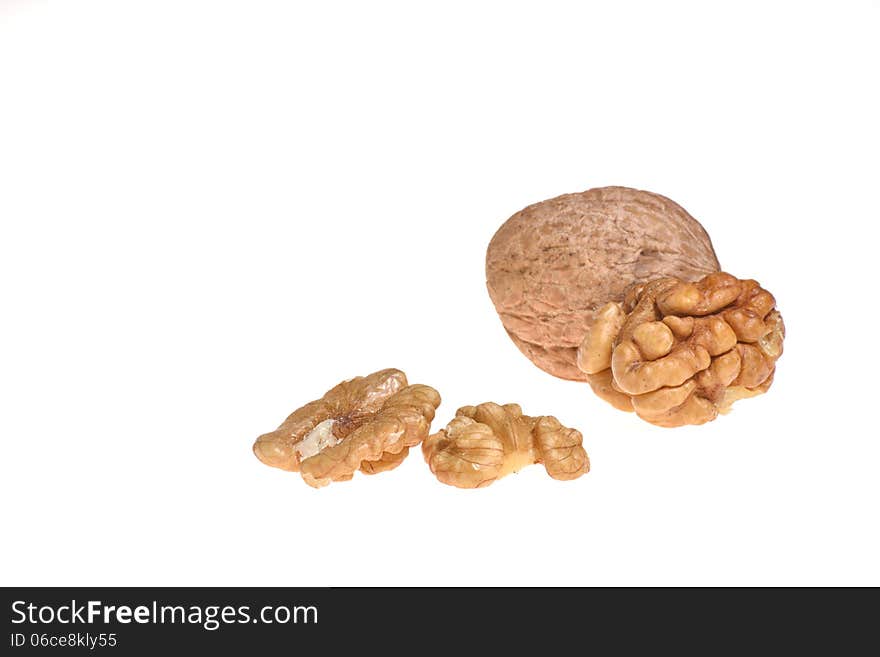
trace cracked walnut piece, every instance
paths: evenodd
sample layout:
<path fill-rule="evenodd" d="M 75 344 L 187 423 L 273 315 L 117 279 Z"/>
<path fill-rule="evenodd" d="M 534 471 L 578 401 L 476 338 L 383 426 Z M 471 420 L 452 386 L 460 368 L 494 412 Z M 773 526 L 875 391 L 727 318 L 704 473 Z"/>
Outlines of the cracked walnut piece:
<path fill-rule="evenodd" d="M 428 437 L 422 445 L 423 454 L 431 470 L 441 482 L 461 488 L 475 488 L 484 487 L 509 474 L 529 465 L 541 462 L 552 478 L 562 480 L 575 479 L 589 471 L 589 459 L 582 445 L 582 435 L 579 431 L 562 426 L 556 418 L 551 416 L 529 417 L 523 415 L 520 406 L 516 404 L 499 405 L 489 402 L 474 406 L 466 406 L 459 409 L 454 419 L 442 430 Z"/>
<path fill-rule="evenodd" d="M 393 469 L 402 463 L 410 448 L 422 442 L 428 434 L 440 397 L 437 391 L 426 385 L 408 385 L 405 373 L 395 369 L 385 369 L 363 377 L 357 377 L 339 384 L 330 390 L 320 399 L 309 403 L 293 412 L 276 431 L 259 436 L 253 448 L 255 454 L 264 464 L 290 471 L 299 471 L 306 483 L 314 487 L 321 487 L 333 481 L 350 480 L 357 469 L 369 475 Z"/>
<path fill-rule="evenodd" d="M 775 298 L 754 280 L 740 280 L 726 273 L 713 273 L 694 283 L 671 278 L 663 278 L 631 287 L 622 303 L 611 302 L 599 310 L 578 351 L 578 363 L 596 394 L 621 410 L 633 411 L 644 420 L 665 427 L 705 423 L 728 411 L 735 401 L 764 393 L 772 384 L 776 361 L 782 355 L 785 330 L 781 315 L 775 308 Z"/>

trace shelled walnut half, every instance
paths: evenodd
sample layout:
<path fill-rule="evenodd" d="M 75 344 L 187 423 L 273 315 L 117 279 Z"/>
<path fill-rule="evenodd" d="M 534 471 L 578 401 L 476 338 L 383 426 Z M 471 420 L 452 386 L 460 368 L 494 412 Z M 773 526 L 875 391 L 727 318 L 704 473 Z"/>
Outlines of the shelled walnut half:
<path fill-rule="evenodd" d="M 314 487 L 321 487 L 333 481 L 350 480 L 357 469 L 369 475 L 395 468 L 404 460 L 410 448 L 422 442 L 428 434 L 440 397 L 436 390 L 426 385 L 408 385 L 405 373 L 395 369 L 385 369 L 366 376 L 344 381 L 325 393 L 321 399 L 309 403 L 293 412 L 276 431 L 259 436 L 253 448 L 255 454 L 264 464 L 290 471 L 299 471 L 305 482 Z"/>
<path fill-rule="evenodd" d="M 740 280 L 726 273 L 713 273 L 693 283 L 673 278 L 663 278 L 630 287 L 622 303 L 609 302 L 597 314 L 578 351 L 578 366 L 585 373 L 594 392 L 620 409 L 634 411 L 645 421 L 666 427 L 705 423 L 728 411 L 736 400 L 765 393 L 773 381 L 776 360 L 782 355 L 785 330 L 781 315 L 775 308 L 775 298 L 754 280 Z"/>
<path fill-rule="evenodd" d="M 541 462 L 552 478 L 562 480 L 575 479 L 589 471 L 589 459 L 582 445 L 582 436 L 579 431 L 562 426 L 556 418 L 551 416 L 529 417 L 523 415 L 520 406 L 516 404 L 499 405 L 490 402 L 458 409 L 454 419 L 442 430 L 428 437 L 422 445 L 424 457 L 431 470 L 441 482 L 461 488 L 475 488 L 484 487 L 509 474 L 529 465 Z"/>

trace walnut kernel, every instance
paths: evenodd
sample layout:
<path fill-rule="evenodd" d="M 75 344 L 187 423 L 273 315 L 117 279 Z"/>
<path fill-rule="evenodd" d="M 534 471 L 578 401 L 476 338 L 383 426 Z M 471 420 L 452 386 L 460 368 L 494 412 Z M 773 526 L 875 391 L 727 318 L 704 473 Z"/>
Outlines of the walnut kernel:
<path fill-rule="evenodd" d="M 309 486 L 320 487 L 334 481 L 350 480 L 356 470 L 372 474 L 392 469 L 402 462 L 411 447 L 420 443 L 428 434 L 440 397 L 436 390 L 426 385 L 408 385 L 405 374 L 401 370 L 387 369 L 362 377 L 357 377 L 339 384 L 330 390 L 320 399 L 309 403 L 292 413 L 277 430 L 260 436 L 253 446 L 254 454 L 267 465 L 291 471 L 298 471 Z"/>
<path fill-rule="evenodd" d="M 422 444 L 423 455 L 431 470 L 441 482 L 461 488 L 475 488 L 484 487 L 509 474 L 536 463 L 542 463 L 550 476 L 555 479 L 568 480 L 577 478 L 589 471 L 589 459 L 582 445 L 582 436 L 579 431 L 562 426 L 556 418 L 551 416 L 529 417 L 523 415 L 520 406 L 516 404 L 499 405 L 489 402 L 474 406 L 466 406 L 459 409 L 454 419 L 442 430 L 428 437 Z"/>
<path fill-rule="evenodd" d="M 643 420 L 665 427 L 704 423 L 715 419 L 718 413 L 727 413 L 734 401 L 764 393 L 772 384 L 776 361 L 782 355 L 785 330 L 781 315 L 775 308 L 775 298 L 754 280 L 741 280 L 720 271 L 693 283 L 672 278 L 664 278 L 630 287 L 622 303 L 612 301 L 600 310 L 580 345 L 577 361 L 597 395 L 623 410 L 634 410 Z"/>

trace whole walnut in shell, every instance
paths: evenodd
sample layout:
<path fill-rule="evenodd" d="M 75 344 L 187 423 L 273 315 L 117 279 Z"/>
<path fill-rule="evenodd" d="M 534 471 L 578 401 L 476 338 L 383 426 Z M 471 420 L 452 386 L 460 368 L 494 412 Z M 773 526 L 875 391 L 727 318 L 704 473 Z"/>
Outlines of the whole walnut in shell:
<path fill-rule="evenodd" d="M 265 464 L 290 471 L 299 471 L 305 482 L 314 487 L 321 487 L 333 481 L 350 480 L 357 469 L 369 475 L 395 468 L 403 461 L 412 446 L 419 444 L 428 434 L 440 397 L 436 390 L 426 385 L 408 385 L 405 373 L 396 369 L 387 369 L 342 382 L 324 394 L 323 398 L 311 402 L 293 412 L 276 431 L 259 436 L 253 447 L 254 454 Z"/>
<path fill-rule="evenodd" d="M 714 273 L 694 283 L 672 278 L 664 278 L 631 287 L 622 303 L 612 302 L 602 307 L 578 350 L 578 363 L 596 393 L 619 409 L 635 411 L 643 420 L 665 427 L 704 423 L 727 411 L 736 400 L 764 393 L 772 384 L 776 360 L 782 355 L 785 330 L 781 315 L 775 308 L 775 298 L 754 280 L 740 280 L 726 273 Z"/>
<path fill-rule="evenodd" d="M 579 431 L 562 426 L 556 418 L 551 416 L 532 417 L 524 416 L 519 404 L 500 405 L 488 402 L 475 406 L 466 406 L 459 409 L 454 419 L 442 430 L 428 437 L 422 444 L 423 455 L 431 470 L 441 482 L 461 488 L 477 488 L 487 486 L 510 473 L 532 464 L 541 463 L 552 478 L 562 480 L 575 479 L 589 471 L 589 459 L 582 445 L 582 436 Z"/>
<path fill-rule="evenodd" d="M 488 292 L 508 334 L 521 351 L 540 368 L 562 379 L 585 380 L 586 376 L 576 365 L 576 351 L 597 310 L 610 301 L 621 301 L 628 286 L 662 277 L 673 277 L 691 282 L 720 269 L 709 236 L 700 224 L 675 202 L 657 194 L 624 187 L 604 187 L 554 198 L 529 206 L 514 215 L 494 234 L 485 256 Z"/>

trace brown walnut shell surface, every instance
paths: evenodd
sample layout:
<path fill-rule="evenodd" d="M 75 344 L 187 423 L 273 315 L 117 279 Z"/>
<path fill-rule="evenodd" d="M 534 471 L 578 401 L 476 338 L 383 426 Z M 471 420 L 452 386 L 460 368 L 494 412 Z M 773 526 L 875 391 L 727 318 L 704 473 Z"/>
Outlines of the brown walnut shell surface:
<path fill-rule="evenodd" d="M 623 301 L 606 304 L 597 314 L 578 351 L 578 363 L 596 394 L 622 410 L 634 411 L 643 419 L 658 426 L 671 427 L 709 422 L 728 410 L 736 400 L 765 393 L 772 383 L 777 359 L 782 355 L 785 327 L 773 296 L 753 280 L 742 280 L 720 271 L 693 282 L 666 277 L 631 287 Z"/>
<path fill-rule="evenodd" d="M 526 207 L 505 222 L 491 240 L 486 253 L 486 272 L 488 292 L 507 332 L 519 349 L 540 368 L 557 377 L 573 380 L 587 380 L 576 364 L 576 351 L 596 312 L 609 301 L 621 301 L 629 285 L 664 277 L 693 281 L 720 269 L 710 238 L 701 225 L 675 202 L 657 194 L 624 187 L 605 187 L 560 196 Z"/>
<path fill-rule="evenodd" d="M 428 434 L 440 397 L 436 390 L 426 385 L 408 385 L 405 373 L 396 369 L 385 369 L 369 375 L 344 381 L 326 392 L 322 398 L 311 402 L 293 412 L 275 431 L 259 436 L 253 447 L 254 454 L 265 464 L 289 471 L 298 471 L 307 484 L 320 487 L 334 481 L 350 480 L 357 469 L 366 474 L 374 474 L 395 468 L 405 459 L 410 448 L 422 442 Z"/>
<path fill-rule="evenodd" d="M 461 488 L 478 488 L 487 486 L 510 473 L 532 464 L 541 463 L 552 478 L 560 480 L 575 479 L 589 471 L 589 459 L 582 445 L 582 436 L 579 431 L 565 427 L 553 416 L 530 417 L 523 415 L 520 405 L 487 402 L 476 406 L 466 406 L 459 409 L 454 419 L 442 430 L 428 437 L 422 444 L 423 455 L 431 470 L 441 482 Z"/>

